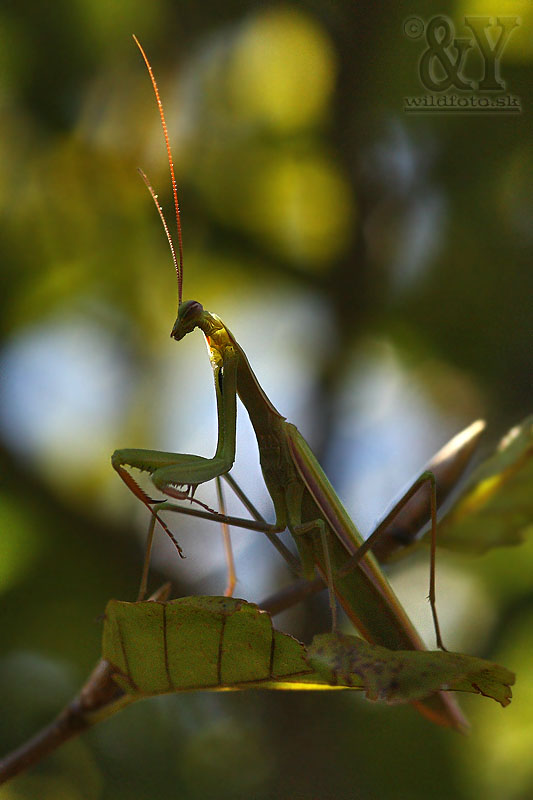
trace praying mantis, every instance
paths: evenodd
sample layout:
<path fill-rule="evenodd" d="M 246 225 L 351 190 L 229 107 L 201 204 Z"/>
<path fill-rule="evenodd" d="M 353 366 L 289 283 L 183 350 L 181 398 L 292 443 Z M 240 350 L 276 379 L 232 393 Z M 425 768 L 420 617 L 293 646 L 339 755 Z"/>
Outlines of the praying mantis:
<path fill-rule="evenodd" d="M 111 464 L 131 491 L 148 509 L 151 515 L 149 542 L 157 522 L 181 549 L 160 513 L 168 510 L 265 533 L 286 556 L 292 558 L 276 535 L 288 529 L 295 540 L 303 575 L 311 581 L 319 571 L 329 589 L 334 625 L 337 600 L 353 624 L 368 641 L 393 649 L 426 649 L 371 552 L 372 548 L 390 529 L 391 520 L 402 510 L 420 488 L 430 486 L 432 533 L 432 552 L 430 578 L 430 599 L 438 645 L 443 648 L 435 604 L 435 581 L 436 493 L 434 473 L 425 471 L 365 542 L 338 497 L 307 443 L 297 429 L 278 412 L 262 388 L 243 350 L 230 330 L 217 315 L 207 311 L 198 301 L 182 299 L 183 261 L 180 215 L 174 168 L 162 103 L 150 63 L 138 40 L 134 37 L 149 71 L 162 123 L 170 170 L 178 233 L 177 252 L 157 197 L 145 176 L 141 173 L 156 205 L 169 242 L 178 282 L 178 314 L 170 335 L 178 342 L 198 327 L 203 332 L 212 366 L 217 406 L 218 436 L 216 451 L 212 458 L 152 450 L 130 449 L 115 450 Z M 263 477 L 274 507 L 275 522 L 266 523 L 229 474 L 235 459 L 237 395 L 246 408 L 256 437 Z M 214 511 L 193 496 L 197 486 L 214 479 L 220 492 L 220 478 L 225 479 L 250 512 L 250 519 L 227 516 L 222 504 L 222 512 Z M 467 724 L 453 697 L 440 691 L 429 699 L 415 704 L 419 711 L 436 723 L 462 729 Z M 152 499 L 130 474 L 131 468 L 147 472 L 155 488 L 171 499 L 163 501 Z M 176 500 L 191 500 L 191 506 L 177 505 Z M 140 596 L 144 594 L 147 577 L 144 573 Z"/>

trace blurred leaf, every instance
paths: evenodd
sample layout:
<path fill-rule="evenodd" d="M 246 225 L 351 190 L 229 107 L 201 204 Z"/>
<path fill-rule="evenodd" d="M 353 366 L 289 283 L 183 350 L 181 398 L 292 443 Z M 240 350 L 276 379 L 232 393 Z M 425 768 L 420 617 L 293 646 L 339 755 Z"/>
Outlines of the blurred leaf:
<path fill-rule="evenodd" d="M 236 32 L 229 62 L 228 76 L 231 102 L 229 106 L 251 120 L 283 132 L 310 125 L 324 116 L 334 85 L 336 69 L 336 55 L 325 30 L 310 16 L 293 7 L 274 7 L 252 15 Z M 305 93 L 301 88 L 305 83 Z"/>
<path fill-rule="evenodd" d="M 0 539 L 0 595 L 26 579 L 33 566 L 38 560 L 45 546 L 45 542 L 32 525 L 32 518 L 26 507 L 16 502 L 3 490 L 0 494 L 0 529 L 2 533 Z"/>
<path fill-rule="evenodd" d="M 462 0 L 457 5 L 457 19 L 468 17 L 484 17 L 489 18 L 503 16 L 505 10 L 507 16 L 512 17 L 516 16 L 518 21 L 517 25 L 503 50 L 503 61 L 520 62 L 526 62 L 532 59 L 533 53 L 533 46 L 530 33 L 533 16 L 533 8 L 530 0 L 515 0 L 511 3 L 505 3 L 504 7 L 494 0 L 467 0 Z"/>
<path fill-rule="evenodd" d="M 142 696 L 181 691 L 257 687 L 275 689 L 329 689 L 346 688 L 364 690 L 370 700 L 382 699 L 390 703 L 407 703 L 422 699 L 439 690 L 455 690 L 478 693 L 492 697 L 505 706 L 510 702 L 510 684 L 514 683 L 514 675 L 504 668 L 481 659 L 446 652 L 395 651 L 369 644 L 356 637 L 333 634 L 317 635 L 308 649 L 294 638 L 273 629 L 270 616 L 256 606 L 239 599 L 220 597 L 185 597 L 168 603 L 152 602 L 129 603 L 111 600 L 106 609 L 102 656 L 117 670 L 113 678 L 127 693 Z"/>
<path fill-rule="evenodd" d="M 438 544 L 446 548 L 479 554 L 495 547 L 522 544 L 526 535 L 533 527 L 533 417 L 528 417 L 523 423 L 510 430 L 500 443 L 495 453 L 481 464 L 472 474 L 459 498 L 439 525 Z"/>
<path fill-rule="evenodd" d="M 382 532 L 372 549 L 374 556 L 383 564 L 394 554 L 397 558 L 405 554 L 405 548 L 413 542 L 430 517 L 431 497 L 431 486 L 425 482 L 399 511 L 395 513 L 391 522 Z M 439 508 L 456 486 L 469 463 L 485 427 L 484 421 L 477 420 L 455 436 L 440 449 L 425 466 L 423 472 L 432 472 L 436 480 L 437 506 Z"/>
<path fill-rule="evenodd" d="M 358 637 L 333 634 L 316 635 L 308 651 L 308 662 L 321 674 L 334 685 L 355 686 L 360 687 L 362 680 L 368 700 L 383 700 L 388 703 L 407 703 L 423 699 L 437 690 L 452 690 L 478 693 L 494 699 L 504 706 L 509 704 L 512 696 L 510 685 L 514 684 L 515 675 L 505 668 L 478 658 L 456 653 L 437 651 L 393 651 L 369 643 Z"/>

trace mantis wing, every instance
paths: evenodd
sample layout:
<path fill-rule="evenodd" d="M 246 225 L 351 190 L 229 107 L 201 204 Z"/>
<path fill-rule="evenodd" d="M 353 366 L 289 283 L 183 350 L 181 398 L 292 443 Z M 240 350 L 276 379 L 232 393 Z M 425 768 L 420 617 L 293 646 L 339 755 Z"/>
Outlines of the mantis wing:
<path fill-rule="evenodd" d="M 345 576 L 336 575 L 348 558 L 356 552 L 363 540 L 311 450 L 295 426 L 287 423 L 288 445 L 293 462 L 307 490 L 302 501 L 302 518 L 304 522 L 321 516 L 335 535 L 328 537 L 329 556 L 332 568 L 335 594 L 352 623 L 369 642 L 397 650 L 406 649 L 427 650 L 375 559 L 370 553 L 366 554 L 356 569 Z M 463 730 L 469 726 L 459 707 L 451 695 L 440 692 L 427 700 L 414 703 L 419 711 L 434 722 Z M 317 545 L 314 549 L 315 562 L 322 574 L 326 574 L 325 558 L 321 547 Z"/>

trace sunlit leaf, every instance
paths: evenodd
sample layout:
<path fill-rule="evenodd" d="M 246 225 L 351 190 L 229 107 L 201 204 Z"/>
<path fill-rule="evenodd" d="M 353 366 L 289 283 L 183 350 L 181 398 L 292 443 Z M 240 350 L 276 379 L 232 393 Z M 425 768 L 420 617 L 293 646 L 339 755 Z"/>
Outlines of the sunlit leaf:
<path fill-rule="evenodd" d="M 260 685 L 278 689 L 285 680 L 306 683 L 313 678 L 311 669 L 306 662 L 304 646 L 294 638 L 274 630 L 270 616 L 253 605 L 241 600 L 219 597 L 185 597 L 166 603 L 151 602 L 133 603 L 110 601 L 106 610 L 103 643 L 103 657 L 117 669 L 115 679 L 125 691 L 148 695 L 186 690 L 236 688 L 246 685 Z"/>
<path fill-rule="evenodd" d="M 437 651 L 392 651 L 380 646 L 370 644 L 359 637 L 336 634 L 322 634 L 316 636 L 308 650 L 308 662 L 332 684 L 349 686 L 353 683 L 359 687 L 362 680 L 367 698 L 371 700 L 382 700 L 388 703 L 408 703 L 423 699 L 437 690 L 451 690 L 478 693 L 496 700 L 504 707 L 510 703 L 512 695 L 510 687 L 515 681 L 515 675 L 505 668 L 478 658 L 456 653 Z"/>
<path fill-rule="evenodd" d="M 498 700 L 503 706 L 510 702 L 510 686 L 514 681 L 514 675 L 504 668 L 479 659 L 457 654 L 439 652 L 393 651 L 369 644 L 355 637 L 332 634 L 317 636 L 308 649 L 294 638 L 273 629 L 271 617 L 255 605 L 234 598 L 216 597 L 186 597 L 166 603 L 149 601 L 136 604 L 111 600 L 106 608 L 102 657 L 113 666 L 115 680 L 125 692 L 140 697 L 180 691 L 238 689 L 254 687 L 277 689 L 329 689 L 346 688 L 364 690 L 369 698 L 398 703 L 420 700 L 437 691 L 450 689 L 484 694 Z"/>
<path fill-rule="evenodd" d="M 477 553 L 482 553 L 494 547 L 521 544 L 527 533 L 533 529 L 533 417 L 529 417 L 520 425 L 512 429 L 504 438 L 493 455 L 481 464 L 472 474 L 459 498 L 439 525 L 438 541 L 440 545 L 451 549 Z"/>

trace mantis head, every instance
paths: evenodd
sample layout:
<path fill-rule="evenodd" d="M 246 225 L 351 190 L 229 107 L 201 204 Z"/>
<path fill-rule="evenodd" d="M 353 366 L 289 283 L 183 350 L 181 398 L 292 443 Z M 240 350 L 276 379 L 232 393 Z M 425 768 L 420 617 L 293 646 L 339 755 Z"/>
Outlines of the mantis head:
<path fill-rule="evenodd" d="M 195 301 L 186 301 L 179 304 L 178 315 L 171 332 L 171 337 L 179 341 L 196 327 L 203 327 L 204 318 L 207 313 L 199 302 Z"/>
<path fill-rule="evenodd" d="M 223 325 L 217 317 L 204 309 L 202 305 L 196 301 L 186 301 L 179 304 L 178 315 L 170 335 L 177 341 L 179 341 L 198 326 L 206 336 L 211 336 L 219 330 L 223 330 Z"/>

